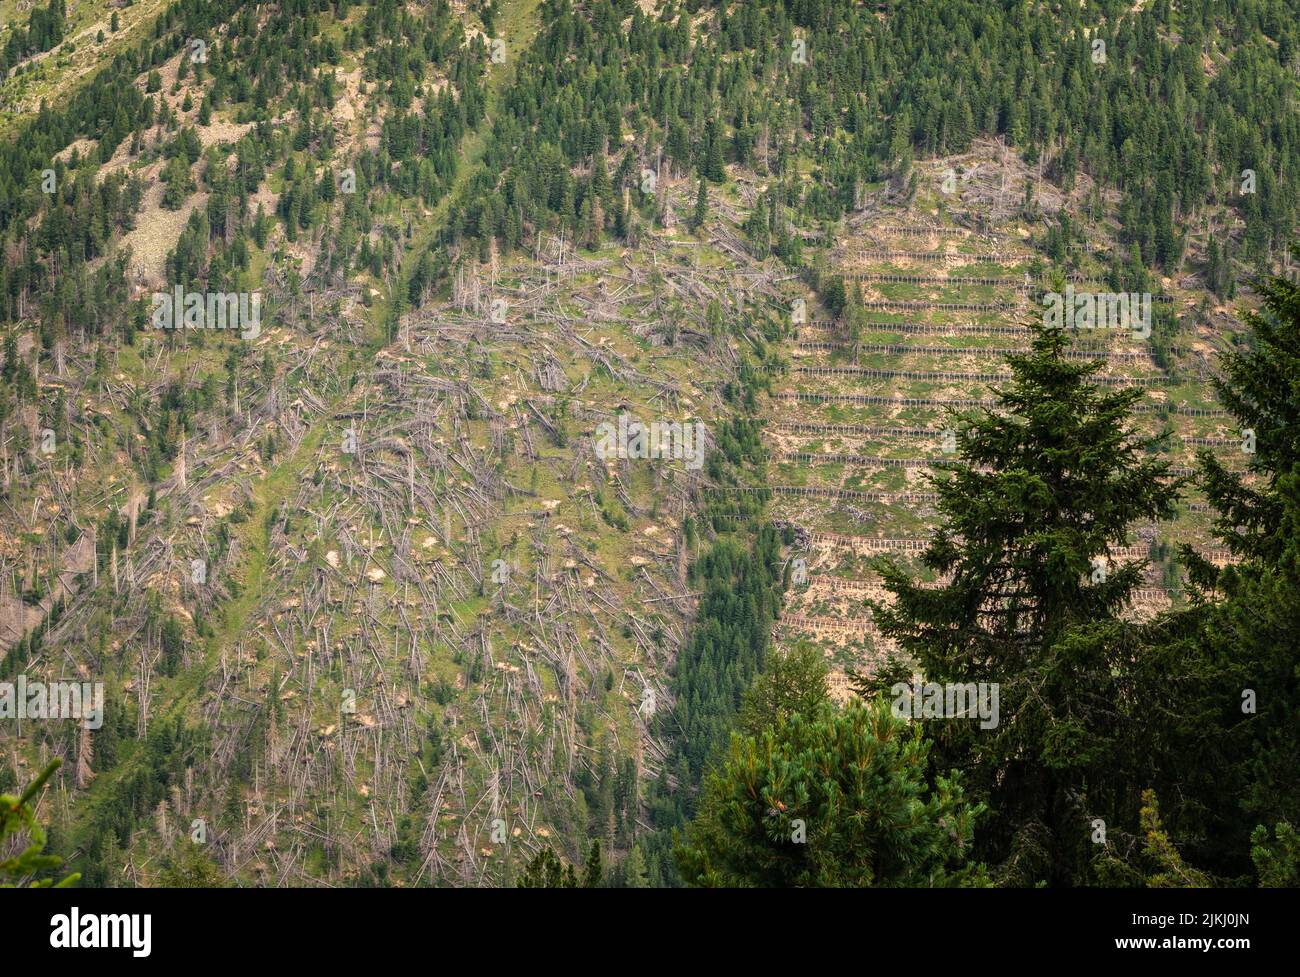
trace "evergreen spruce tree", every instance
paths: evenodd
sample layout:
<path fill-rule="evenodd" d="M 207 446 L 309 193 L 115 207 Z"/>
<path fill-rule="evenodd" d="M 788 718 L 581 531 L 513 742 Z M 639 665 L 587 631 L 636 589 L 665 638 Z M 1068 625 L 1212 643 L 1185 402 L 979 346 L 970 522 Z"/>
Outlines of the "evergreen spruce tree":
<path fill-rule="evenodd" d="M 723 161 L 723 135 L 716 117 L 708 123 L 706 135 L 705 159 L 702 176 L 713 182 L 722 182 L 725 178 L 725 171 Z"/>
<path fill-rule="evenodd" d="M 1199 454 L 1199 465 L 1206 495 L 1218 514 L 1214 534 L 1237 555 L 1274 566 L 1290 541 L 1283 533 L 1285 498 L 1278 485 L 1300 462 L 1300 287 L 1281 277 L 1255 283 L 1262 300 L 1262 312 L 1248 311 L 1243 318 L 1253 333 L 1250 348 L 1225 352 L 1220 361 L 1222 375 L 1211 377 L 1221 402 L 1238 421 L 1243 448 L 1249 454 L 1248 470 L 1258 483 L 1248 485 L 1242 475 L 1227 468 L 1207 450 Z M 1292 253 L 1300 258 L 1300 246 L 1292 246 Z"/>
<path fill-rule="evenodd" d="M 993 391 L 999 407 L 968 419 L 957 449 L 962 466 L 934 478 L 942 521 L 922 559 L 943 583 L 925 587 L 890 559 L 880 569 L 894 604 L 872 603 L 881 632 L 894 639 L 929 682 L 999 684 L 1000 723 L 987 730 L 974 718 L 929 723 L 938 769 L 962 769 L 975 796 L 987 800 L 998 816 L 979 837 L 978 853 L 1012 882 L 1067 884 L 1083 880 L 1093 855 L 1088 830 L 1099 803 L 1109 808 L 1125 769 L 1139 759 L 1124 695 L 1134 673 L 1129 635 L 1117 619 L 1142 581 L 1144 560 L 1110 561 L 1108 553 L 1131 542 L 1129 527 L 1137 519 L 1160 520 L 1172 516 L 1180 482 L 1168 478 L 1168 463 L 1146 457 L 1163 439 L 1137 436 L 1127 424 L 1139 390 L 1107 390 L 1090 380 L 1103 364 L 1068 360 L 1062 355 L 1070 340 L 1058 329 L 1038 328 L 1030 353 L 1008 357 L 1013 379 Z M 1077 629 L 1109 628 L 1103 639 L 1084 640 Z"/>
<path fill-rule="evenodd" d="M 805 644 L 785 652 L 773 652 L 768 658 L 765 670 L 756 676 L 747 691 L 736 721 L 736 728 L 747 735 L 756 736 L 782 718 L 797 713 L 812 715 L 827 697 L 826 679 L 829 669 L 825 656 L 820 648 L 812 644 Z"/>
<path fill-rule="evenodd" d="M 584 869 L 583 882 L 583 888 L 598 888 L 603 882 L 603 870 L 601 848 L 599 839 L 592 839 Z"/>
<path fill-rule="evenodd" d="M 633 844 L 623 864 L 624 886 L 628 888 L 650 888 L 650 883 L 646 868 L 645 860 L 639 845 Z"/>
<path fill-rule="evenodd" d="M 517 886 L 521 888 L 577 888 L 577 877 L 572 866 L 562 863 L 549 846 L 540 850 L 529 863 L 520 877 Z"/>
<path fill-rule="evenodd" d="M 1239 558 L 1237 563 L 1218 570 L 1186 546 L 1181 554 L 1203 599 L 1171 619 L 1165 636 L 1183 657 L 1203 656 L 1214 677 L 1198 690 L 1202 708 L 1210 718 L 1197 746 L 1201 781 L 1191 783 L 1204 817 L 1193 834 L 1200 843 L 1190 855 L 1225 876 L 1258 870 L 1258 858 L 1251 859 L 1252 838 L 1276 833 L 1280 839 L 1300 824 L 1300 677 L 1296 639 L 1300 632 L 1300 287 L 1281 277 L 1255 283 L 1264 307 L 1243 317 L 1253 330 L 1251 348 L 1222 356 L 1223 377 L 1214 380 L 1221 399 L 1253 442 L 1248 479 L 1203 450 L 1199 457 L 1202 486 L 1216 513 L 1215 536 Z"/>
<path fill-rule="evenodd" d="M 706 183 L 705 178 L 700 177 L 696 201 L 691 219 L 691 229 L 697 231 L 703 226 L 708 214 L 708 200 Z"/>

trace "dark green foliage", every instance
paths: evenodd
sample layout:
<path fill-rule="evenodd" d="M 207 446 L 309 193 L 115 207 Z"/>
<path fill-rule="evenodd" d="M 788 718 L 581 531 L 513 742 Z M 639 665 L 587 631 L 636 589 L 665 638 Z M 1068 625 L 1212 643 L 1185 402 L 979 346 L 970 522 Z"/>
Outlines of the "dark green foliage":
<path fill-rule="evenodd" d="M 691 226 L 693 230 L 699 230 L 705 222 L 708 212 L 708 195 L 705 181 L 702 177 L 699 182 L 696 200 L 691 219 Z"/>
<path fill-rule="evenodd" d="M 1181 554 L 1202 597 L 1188 610 L 1172 615 L 1162 638 L 1180 657 L 1202 659 L 1211 676 L 1197 691 L 1196 701 L 1210 719 L 1198 740 L 1196 818 L 1175 832 L 1194 860 L 1223 875 L 1242 875 L 1258 869 L 1263 884 L 1277 884 L 1278 866 L 1260 867 L 1259 839 L 1276 830 L 1280 845 L 1300 820 L 1300 672 L 1297 668 L 1296 635 L 1300 633 L 1300 344 L 1300 287 L 1277 277 L 1256 285 L 1264 299 L 1263 311 L 1246 316 L 1254 337 L 1250 349 L 1224 355 L 1220 395 L 1242 427 L 1255 433 L 1255 452 L 1249 462 L 1255 478 L 1249 484 L 1204 452 L 1199 460 L 1206 494 L 1216 511 L 1215 535 L 1241 558 L 1239 563 L 1217 571 L 1188 548 Z"/>
<path fill-rule="evenodd" d="M 804 645 L 789 651 L 769 656 L 765 671 L 756 677 L 747 691 L 735 724 L 736 730 L 744 735 L 756 737 L 782 719 L 795 714 L 812 715 L 827 696 L 826 678 L 830 668 L 821 649 L 813 645 Z"/>
<path fill-rule="evenodd" d="M 175 853 L 168 857 L 156 880 L 158 886 L 168 888 L 224 888 L 229 886 L 229 882 L 218 866 L 204 851 L 202 846 L 183 840 Z"/>
<path fill-rule="evenodd" d="M 778 536 L 770 526 L 760 530 L 752 552 L 746 552 L 734 540 L 722 539 L 691 568 L 690 584 L 703 590 L 697 627 L 690 643 L 678 659 L 674 685 L 677 705 L 672 719 L 684 732 L 680 753 L 696 778 L 715 749 L 725 742 L 731 719 L 755 675 L 763 669 L 771 642 L 771 626 L 779 608 L 780 556 Z"/>
<path fill-rule="evenodd" d="M 584 869 L 583 888 L 596 888 L 601 886 L 603 879 L 603 871 L 600 840 L 592 839 Z"/>
<path fill-rule="evenodd" d="M 517 888 L 578 888 L 577 876 L 572 865 L 562 863 L 549 846 L 541 849 L 528 864 L 518 881 Z"/>
<path fill-rule="evenodd" d="M 841 710 L 825 702 L 811 712 L 782 715 L 758 736 L 735 735 L 719 769 L 708 778 L 697 815 L 677 852 L 682 878 L 691 885 L 781 887 L 947 886 L 982 882 L 982 871 L 967 863 L 975 823 L 985 810 L 967 802 L 956 779 L 937 777 L 932 790 L 927 784 L 927 744 L 918 731 L 892 716 L 887 702 L 851 703 Z"/>
<path fill-rule="evenodd" d="M 0 50 L 0 80 L 7 75 L 10 68 L 27 58 L 54 48 L 64 39 L 66 23 L 66 0 L 51 0 L 46 6 L 32 6 L 26 29 L 17 29 L 10 32 L 4 45 Z"/>
<path fill-rule="evenodd" d="M 1252 837 L 1252 853 L 1261 887 L 1300 888 L 1300 836 L 1290 824 L 1282 823 L 1277 826 L 1274 838 L 1270 838 L 1268 829 L 1262 826 L 1258 827 Z"/>
<path fill-rule="evenodd" d="M 1145 744 L 1141 709 L 1153 719 L 1168 698 L 1133 700 L 1150 692 L 1151 664 L 1134 658 L 1132 627 L 1117 620 L 1142 580 L 1142 561 L 1094 564 L 1115 546 L 1128 544 L 1131 521 L 1171 517 L 1178 483 L 1165 477 L 1168 464 L 1145 457 L 1157 439 L 1139 438 L 1129 428 L 1129 410 L 1140 397 L 1139 391 L 1109 391 L 1090 382 L 1100 364 L 1068 361 L 1060 355 L 1068 341 L 1059 331 L 1040 330 L 1030 353 L 1008 358 L 1014 379 L 994 392 L 1003 410 L 969 418 L 958 447 L 963 467 L 935 479 L 942 522 L 922 560 L 948 583 L 923 588 L 893 561 L 884 561 L 880 572 L 896 602 L 872 606 L 883 634 L 895 638 L 930 681 L 999 683 L 1001 723 L 990 730 L 965 719 L 929 723 L 937 769 L 960 768 L 975 796 L 986 799 L 997 815 L 978 836 L 978 853 L 1017 884 L 1084 882 L 1092 854 L 1088 828 L 1095 815 L 1112 824 L 1136 813 L 1139 766 Z"/>
<path fill-rule="evenodd" d="M 1292 473 L 1300 461 L 1300 324 L 1300 286 L 1280 277 L 1255 283 L 1264 305 L 1260 312 L 1247 312 L 1244 318 L 1254 340 L 1248 349 L 1226 351 L 1220 361 L 1221 375 L 1211 377 L 1220 400 L 1237 418 L 1244 445 L 1248 440 L 1254 449 L 1247 469 L 1258 476 L 1261 482 L 1247 487 L 1241 475 L 1227 469 L 1211 452 L 1202 451 L 1199 460 L 1207 496 L 1219 514 L 1214 533 L 1237 554 L 1274 565 L 1293 538 L 1282 532 L 1285 495 L 1279 491 L 1279 481 Z M 1300 258 L 1300 246 L 1292 250 Z"/>

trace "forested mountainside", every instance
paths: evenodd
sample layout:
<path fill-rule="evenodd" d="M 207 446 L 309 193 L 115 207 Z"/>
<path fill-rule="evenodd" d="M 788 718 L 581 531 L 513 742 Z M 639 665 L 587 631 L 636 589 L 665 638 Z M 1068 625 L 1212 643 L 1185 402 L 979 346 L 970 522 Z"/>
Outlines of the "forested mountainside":
<path fill-rule="evenodd" d="M 1296 635 L 1300 633 L 1300 295 L 1294 283 L 1300 211 L 1300 6 L 1292 0 L 913 0 L 800 2 L 200 0 L 0 2 L 0 794 L 16 794 L 60 760 L 32 809 L 66 866 L 30 869 L 90 886 L 1293 885 L 1300 881 Z M 103 707 L 88 719 L 17 707 L 31 686 L 99 690 Z"/>

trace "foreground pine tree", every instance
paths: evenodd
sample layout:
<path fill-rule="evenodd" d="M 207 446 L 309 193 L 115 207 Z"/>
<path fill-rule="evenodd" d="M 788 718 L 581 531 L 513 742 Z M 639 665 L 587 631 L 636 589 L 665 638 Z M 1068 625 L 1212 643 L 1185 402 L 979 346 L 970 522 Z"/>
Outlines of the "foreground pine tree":
<path fill-rule="evenodd" d="M 1243 317 L 1254 334 L 1248 349 L 1222 357 L 1223 378 L 1215 380 L 1221 400 L 1238 420 L 1245 444 L 1253 443 L 1248 478 L 1229 469 L 1208 452 L 1200 453 L 1201 482 L 1216 513 L 1215 534 L 1240 560 L 1220 571 L 1185 549 L 1191 580 L 1203 588 L 1202 600 L 1169 620 L 1166 639 L 1184 659 L 1202 657 L 1216 678 L 1199 690 L 1203 710 L 1213 718 L 1198 752 L 1201 781 L 1196 792 L 1205 816 L 1187 849 L 1227 875 L 1255 871 L 1262 882 L 1276 884 L 1282 854 L 1270 855 L 1268 837 L 1293 838 L 1300 821 L 1300 286 L 1281 277 L 1254 283 L 1264 307 Z M 1272 867 L 1265 873 L 1261 858 Z"/>
<path fill-rule="evenodd" d="M 1284 278 L 1273 278 L 1254 284 L 1264 303 L 1261 312 L 1248 311 L 1243 319 L 1251 329 L 1253 341 L 1246 350 L 1226 352 L 1218 362 L 1223 374 L 1212 379 L 1221 402 L 1238 420 L 1244 448 L 1249 449 L 1249 471 L 1258 478 L 1258 484 L 1248 485 L 1240 474 L 1224 466 L 1209 450 L 1200 452 L 1201 480 L 1211 503 L 1219 514 L 1214 533 L 1223 543 L 1248 561 L 1276 565 L 1291 540 L 1282 530 L 1285 497 L 1279 484 L 1300 461 L 1300 288 Z M 1293 253 L 1300 257 L 1300 246 L 1292 246 Z"/>
<path fill-rule="evenodd" d="M 958 780 L 938 777 L 932 790 L 926 779 L 928 745 L 884 704 L 852 702 L 841 710 L 825 700 L 813 711 L 784 713 L 758 736 L 735 735 L 717 770 L 706 779 L 698 813 L 677 850 L 679 870 L 687 885 L 711 887 L 804 887 L 943 886 L 983 883 L 983 869 L 969 862 L 972 832 L 984 809 L 967 801 Z"/>
<path fill-rule="evenodd" d="M 1091 380 L 1102 364 L 1067 360 L 1061 354 L 1071 340 L 1059 330 L 1041 329 L 1028 353 L 1008 358 L 1014 378 L 995 392 L 998 408 L 967 419 L 959 443 L 960 467 L 934 479 L 943 521 L 922 559 L 940 578 L 940 586 L 923 586 L 893 561 L 883 561 L 882 576 L 896 602 L 872 607 L 882 633 L 893 638 L 929 682 L 999 683 L 1000 722 L 989 730 L 970 719 L 927 720 L 936 770 L 961 769 L 974 796 L 987 800 L 996 816 L 977 837 L 977 850 L 1010 884 L 1085 882 L 1099 826 L 1116 808 L 1136 814 L 1141 798 L 1128 786 L 1142 762 L 1142 721 L 1134 712 L 1135 686 L 1149 687 L 1153 664 L 1134 657 L 1135 634 L 1118 618 L 1142 580 L 1145 561 L 1110 559 L 1113 549 L 1131 544 L 1131 524 L 1172 517 L 1179 483 L 1168 477 L 1168 464 L 1152 457 L 1162 438 L 1138 436 L 1129 423 L 1139 390 L 1109 390 Z"/>

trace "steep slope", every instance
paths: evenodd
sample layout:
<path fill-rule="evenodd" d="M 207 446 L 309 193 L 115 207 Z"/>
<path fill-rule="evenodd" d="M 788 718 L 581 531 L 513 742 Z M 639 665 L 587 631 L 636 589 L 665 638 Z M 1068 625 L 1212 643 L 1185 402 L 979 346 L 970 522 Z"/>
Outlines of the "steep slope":
<path fill-rule="evenodd" d="M 65 757 L 50 847 L 71 852 L 90 885 L 154 884 L 204 872 L 244 884 L 508 884 L 544 845 L 577 862 L 600 841 L 615 884 L 672 883 L 671 831 L 689 816 L 700 777 L 771 642 L 815 641 L 845 674 L 886 659 L 864 603 L 880 596 L 872 556 L 919 552 L 934 522 L 923 474 L 943 467 L 949 409 L 981 404 L 1049 293 L 1070 287 L 1155 294 L 1152 336 L 1079 335 L 1078 355 L 1105 357 L 1107 381 L 1145 387 L 1151 427 L 1168 422 L 1180 466 L 1201 446 L 1235 459 L 1242 443 L 1204 382 L 1213 350 L 1233 341 L 1236 280 L 1277 261 L 1295 222 L 1294 26 L 1274 4 L 1073 4 L 992 12 L 979 4 L 444 3 L 205 0 L 169 6 L 135 3 L 101 48 L 87 42 L 107 7 L 79 5 L 66 41 L 6 80 L 0 172 L 0 318 L 6 341 L 0 399 L 0 676 L 104 683 L 103 728 L 48 719 L 0 727 L 0 788 L 53 754 Z M 1153 558 L 1137 615 L 1182 599 L 1174 543 L 1207 540 L 1205 502 L 1193 493 L 1177 523 L 1137 529 L 1130 556 Z M 157 296 L 179 291 L 261 310 L 242 330 L 156 329 Z M 620 423 L 667 424 L 662 458 Z M 1234 71 L 1253 77 L 1251 99 L 1226 81 Z M 777 623 L 783 569 L 791 586 Z"/>

